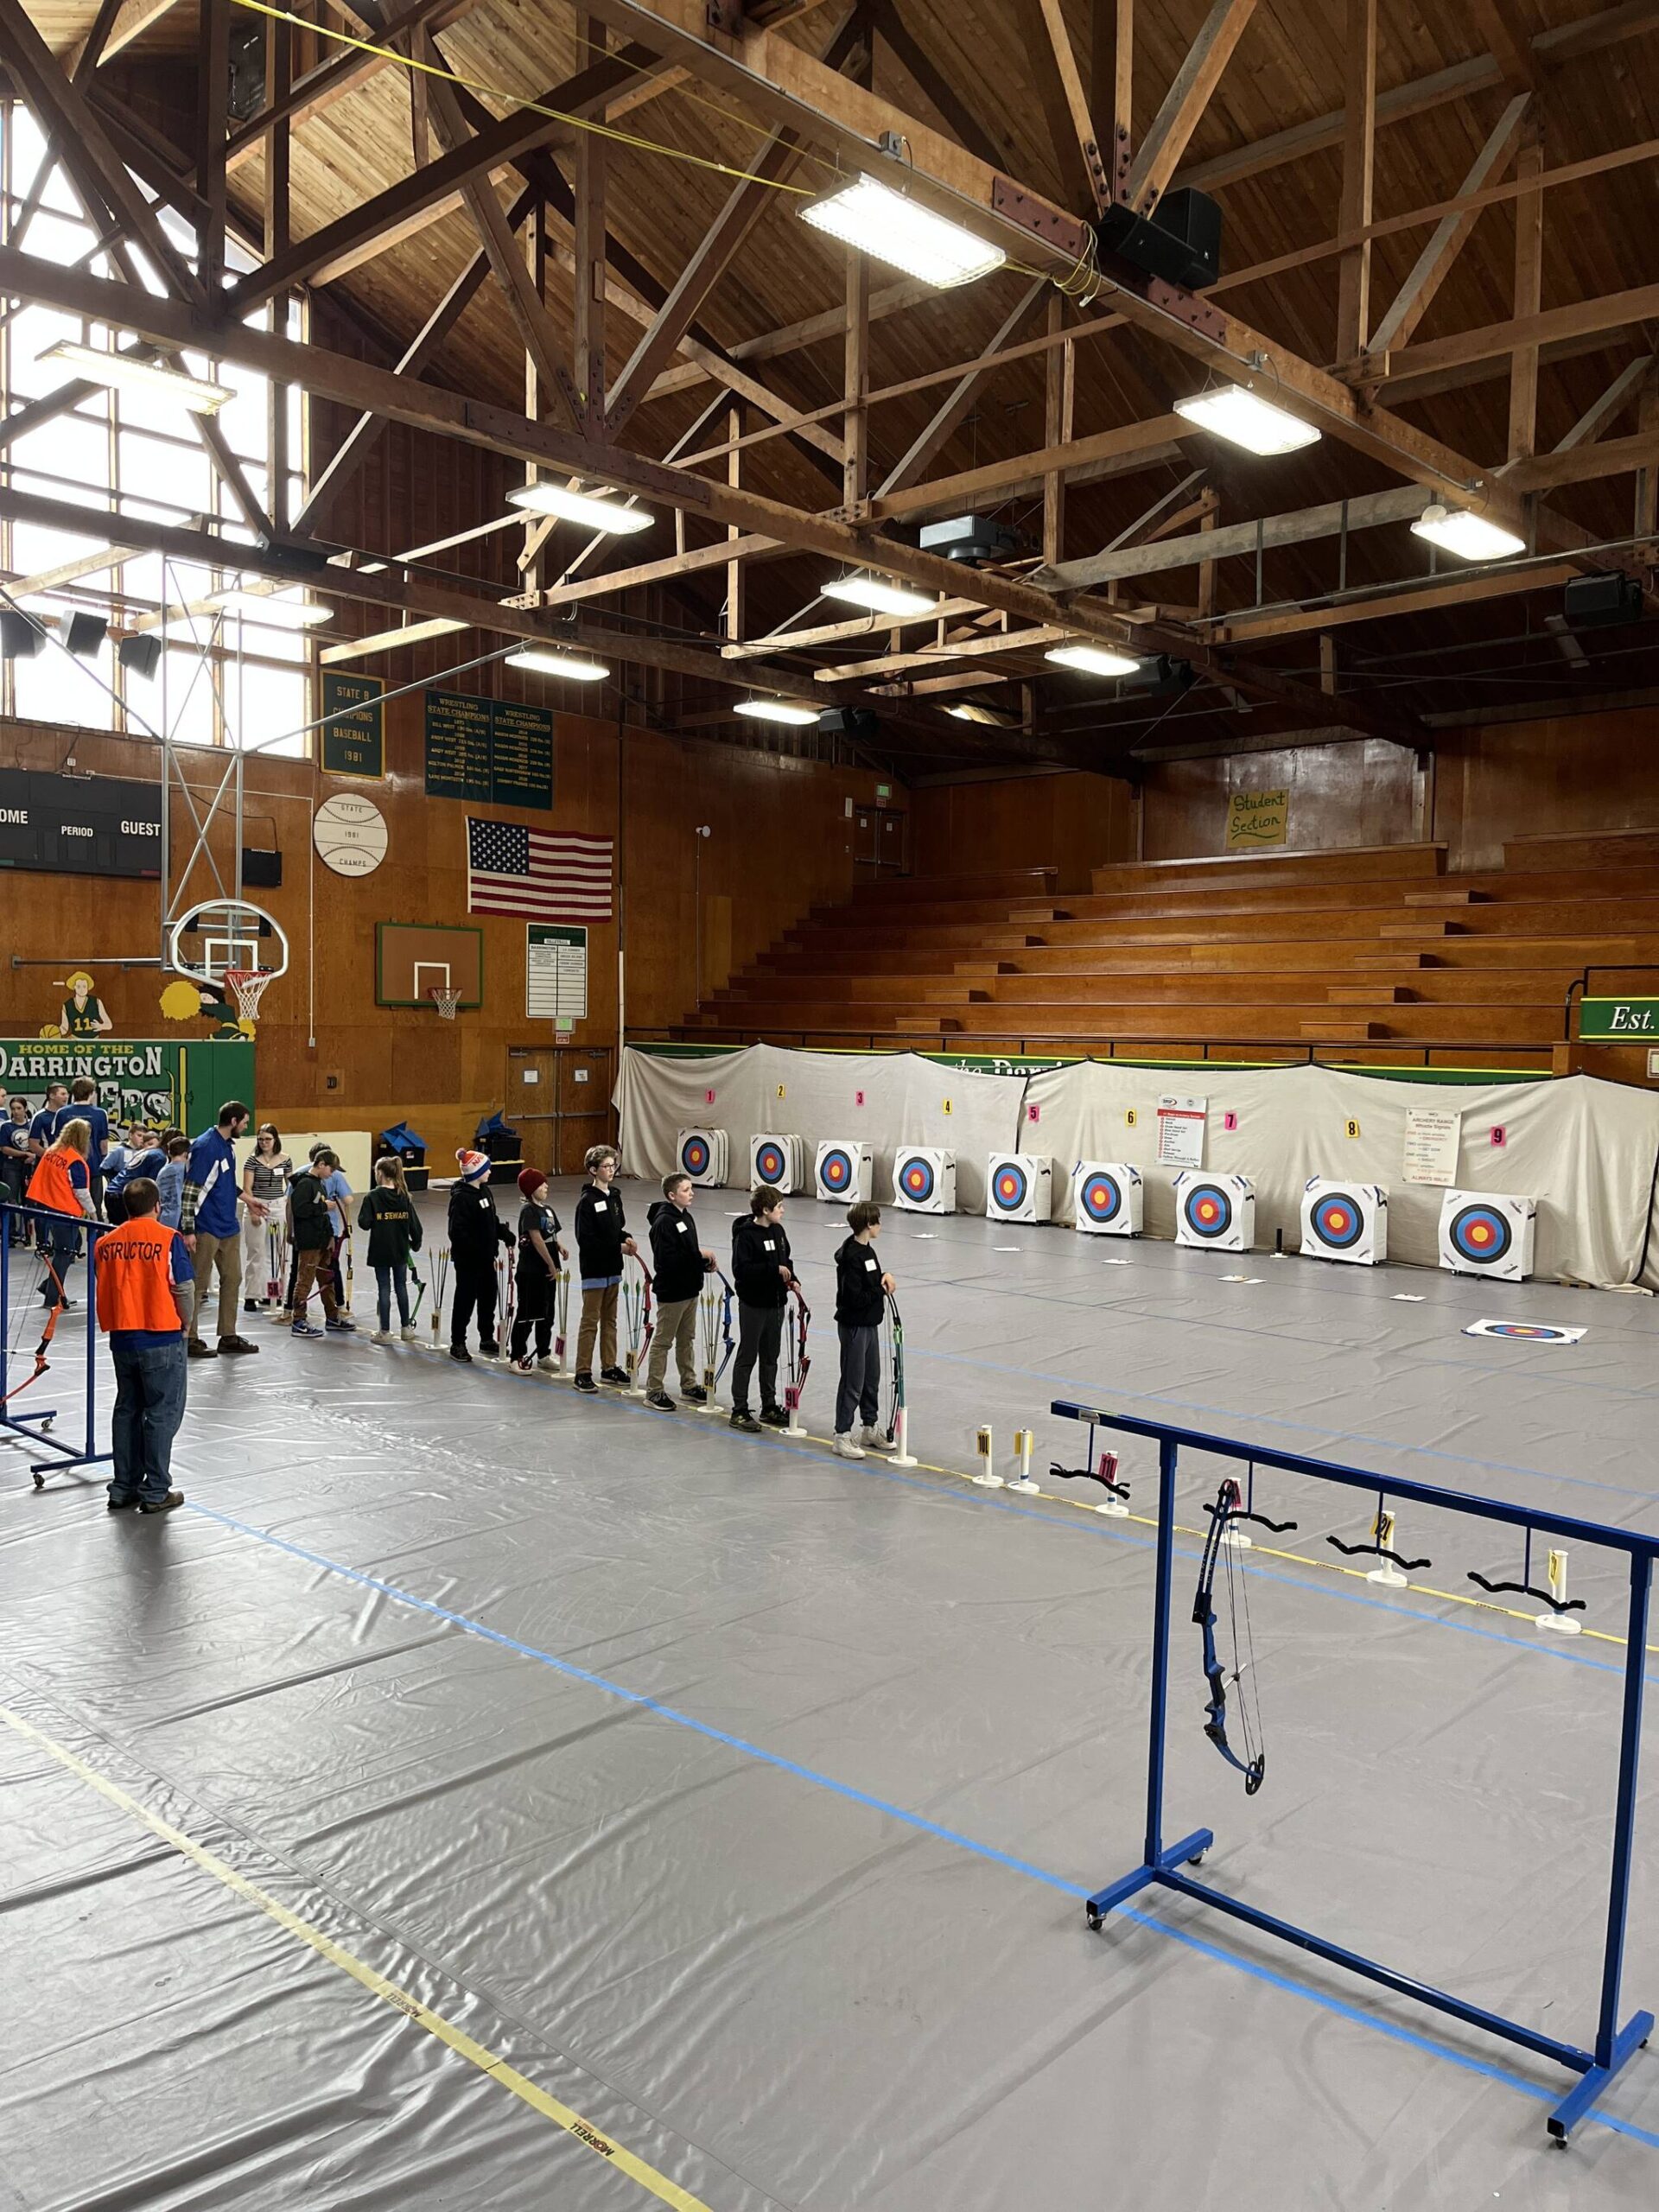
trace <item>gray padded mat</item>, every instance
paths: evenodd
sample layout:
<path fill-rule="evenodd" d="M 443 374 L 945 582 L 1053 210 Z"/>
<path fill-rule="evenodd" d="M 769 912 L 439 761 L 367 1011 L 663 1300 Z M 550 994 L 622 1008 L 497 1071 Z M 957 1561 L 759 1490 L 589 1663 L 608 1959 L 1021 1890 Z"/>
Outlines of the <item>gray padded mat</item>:
<path fill-rule="evenodd" d="M 19 1454 L 0 1449 L 0 1703 L 715 2212 L 782 2206 L 925 2212 L 1098 2208 L 1651 2204 L 1659 2172 L 1659 2060 L 1642 2053 L 1564 2156 L 1543 2147 L 1554 2070 L 1168 1896 L 1089 1933 L 1079 1900 L 1139 1858 L 1148 1664 L 1150 1529 L 963 1484 L 976 1424 L 1036 1428 L 1039 1475 L 1083 1442 L 1046 1408 L 1065 1396 L 1621 1524 L 1657 1527 L 1656 1313 L 1648 1299 L 1227 1255 L 889 1212 L 880 1248 L 901 1284 L 918 1470 L 840 1463 L 801 1445 L 362 1341 L 299 1344 L 261 1325 L 259 1360 L 195 1366 L 179 1470 L 191 1506 L 165 1522 L 108 1520 L 96 1480 L 28 1486 Z M 0 1726 L 8 2002 L 0 2012 L 0 2206 L 624 2208 L 652 2195 L 10 1728 Z M 1276 1480 L 1263 1504 L 1301 1526 L 1249 1568 L 1268 1785 L 1251 1800 L 1201 1737 L 1205 1690 L 1185 1611 L 1212 1463 L 1196 1462 L 1183 1481 L 1170 1729 L 1170 1823 L 1216 1828 L 1207 1880 L 1571 2041 L 1591 2034 L 1602 1935 L 1622 1652 L 1416 1591 L 1389 1594 L 1332 1571 L 1323 1533 L 1360 1534 L 1363 1501 Z M 828 1433 L 835 1211 L 794 1201 L 789 1224 L 816 1318 L 808 1426 Z M 1421 1514 L 1403 1532 L 1454 1596 L 1469 1567 L 1513 1568 L 1491 1527 Z M 1649 1851 L 1637 1866 L 1625 2009 L 1659 1997 L 1659 1903 Z M 1559 1351 L 1462 1337 L 1485 1313 L 1588 1324 L 1583 1344 Z M 1622 1562 L 1582 1554 L 1572 1573 L 1595 1628 L 1622 1629 Z M 1136 1513 L 1153 1504 L 1151 1446 L 1126 1442 Z M 736 1194 L 702 1193 L 701 1225 L 718 1245 Z"/>

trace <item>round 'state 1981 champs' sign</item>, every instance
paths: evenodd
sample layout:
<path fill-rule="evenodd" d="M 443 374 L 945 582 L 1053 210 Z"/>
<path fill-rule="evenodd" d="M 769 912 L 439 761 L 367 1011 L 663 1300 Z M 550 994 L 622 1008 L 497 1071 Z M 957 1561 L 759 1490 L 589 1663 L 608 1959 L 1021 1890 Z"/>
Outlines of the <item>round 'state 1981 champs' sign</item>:
<path fill-rule="evenodd" d="M 385 819 L 372 800 L 353 793 L 338 793 L 329 798 L 316 811 L 314 822 L 314 843 L 319 858 L 333 872 L 345 877 L 363 877 L 376 870 L 386 855 L 389 839 Z"/>

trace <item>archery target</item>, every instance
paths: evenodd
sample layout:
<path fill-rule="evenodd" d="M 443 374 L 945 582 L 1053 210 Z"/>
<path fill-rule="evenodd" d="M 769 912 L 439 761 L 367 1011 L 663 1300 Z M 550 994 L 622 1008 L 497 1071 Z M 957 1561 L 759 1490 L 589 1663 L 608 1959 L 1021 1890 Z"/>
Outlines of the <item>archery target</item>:
<path fill-rule="evenodd" d="M 727 1131 L 704 1128 L 690 1128 L 679 1131 L 677 1156 L 679 1170 L 701 1186 L 716 1186 L 725 1184 L 729 1149 Z"/>
<path fill-rule="evenodd" d="M 821 1143 L 817 1148 L 815 1168 L 815 1185 L 817 1197 L 823 1201 L 868 1201 L 873 1185 L 873 1155 L 868 1143 L 832 1141 Z"/>
<path fill-rule="evenodd" d="M 1444 1193 L 1440 1224 L 1440 1264 L 1449 1271 L 1487 1274 L 1500 1280 L 1522 1281 L 1531 1275 L 1536 1202 L 1523 1197 L 1452 1190 Z"/>
<path fill-rule="evenodd" d="M 1483 1319 L 1467 1326 L 1463 1332 L 1465 1336 L 1498 1338 L 1539 1344 L 1562 1344 L 1578 1343 L 1586 1332 L 1585 1327 L 1512 1321 L 1503 1319 Z"/>
<path fill-rule="evenodd" d="M 1210 1175 L 1187 1169 L 1176 1177 L 1177 1243 L 1225 1250 L 1248 1250 L 1253 1248 L 1255 1230 L 1255 1192 L 1249 1179 L 1238 1175 Z"/>
<path fill-rule="evenodd" d="M 1388 1192 L 1380 1186 L 1314 1178 L 1306 1184 L 1301 1205 L 1301 1250 L 1305 1255 L 1365 1265 L 1381 1264 L 1387 1254 Z"/>
<path fill-rule="evenodd" d="M 894 1204 L 905 1210 L 932 1214 L 956 1211 L 956 1154 L 952 1152 L 925 1147 L 901 1148 L 895 1156 L 893 1169 Z"/>
<path fill-rule="evenodd" d="M 1036 1156 L 992 1154 L 988 1160 L 986 1216 L 989 1218 L 1017 1222 L 1046 1222 L 1051 1217 L 1052 1166 L 1051 1160 Z"/>
<path fill-rule="evenodd" d="M 787 1193 L 794 1192 L 802 1179 L 803 1147 L 801 1139 L 793 1135 L 756 1135 L 750 1143 L 750 1188 L 766 1185 Z"/>
<path fill-rule="evenodd" d="M 1144 1187 L 1139 1170 L 1126 1163 L 1082 1161 L 1073 1170 L 1074 1224 L 1079 1233 L 1139 1236 L 1143 1224 Z"/>

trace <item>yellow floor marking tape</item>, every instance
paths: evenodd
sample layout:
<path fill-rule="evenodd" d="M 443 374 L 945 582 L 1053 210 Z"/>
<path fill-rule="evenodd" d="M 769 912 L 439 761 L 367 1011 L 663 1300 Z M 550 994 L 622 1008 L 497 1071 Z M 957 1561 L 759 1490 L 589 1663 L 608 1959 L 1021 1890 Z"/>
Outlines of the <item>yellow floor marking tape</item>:
<path fill-rule="evenodd" d="M 382 2002 L 418 2025 L 494 2082 L 677 2212 L 710 2212 L 710 2207 L 608 2137 L 461 2030 L 274 1898 L 207 1848 L 165 1821 L 19 1714 L 0 1705 L 0 1721 L 228 1889 L 253 1905 Z"/>
<path fill-rule="evenodd" d="M 1414 1581 L 1409 1587 L 1425 1596 L 1532 1624 L 1537 1615 L 1522 1609 L 1510 1608 L 1460 1592 L 1444 1591 Z M 1368 1573 L 1330 1560 L 1253 1543 L 1252 1549 L 1262 1556 L 1354 1580 L 1366 1580 Z M 1039 1491 L 1020 1495 L 1034 1496 L 1044 1503 L 1077 1511 L 1094 1513 L 1094 1507 L 1075 1497 Z M 961 1482 L 972 1483 L 974 1478 L 966 1471 L 915 1460 L 917 1469 Z M 1585 1637 L 1624 1648 L 1628 1641 L 1624 1636 L 1586 1626 L 1580 1631 Z M 835 1440 L 803 1430 L 793 1433 L 797 1439 L 832 1451 Z M 1130 1512 L 1122 1517 L 1145 1528 L 1156 1529 L 1157 1517 Z M 1206 1532 L 1176 1523 L 1176 1534 L 1202 1543 Z M 642 1402 L 612 1389 L 607 1392 L 612 1402 Z M 564 1373 L 540 1378 L 551 1382 L 569 1382 L 569 1376 Z M 1646 1646 L 1647 1652 L 1659 1656 L 1659 1643 Z M 791 1432 L 775 1429 L 773 1435 L 788 1436 Z M 886 1455 L 874 1453 L 868 1455 L 881 1462 Z"/>

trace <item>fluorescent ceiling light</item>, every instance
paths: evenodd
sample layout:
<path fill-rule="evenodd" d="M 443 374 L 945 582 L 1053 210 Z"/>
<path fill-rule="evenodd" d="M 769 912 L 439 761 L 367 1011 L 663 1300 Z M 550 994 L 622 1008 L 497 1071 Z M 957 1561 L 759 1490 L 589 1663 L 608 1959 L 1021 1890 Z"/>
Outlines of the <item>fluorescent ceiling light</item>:
<path fill-rule="evenodd" d="M 1138 659 L 1105 648 L 1082 644 L 1071 644 L 1050 649 L 1044 654 L 1046 661 L 1065 667 L 1105 677 L 1122 677 L 1136 673 L 1140 666 Z"/>
<path fill-rule="evenodd" d="M 841 191 L 802 207 L 799 213 L 808 224 L 915 277 L 941 289 L 957 286 L 987 274 L 1004 264 L 1005 251 L 873 178 L 865 175 Z"/>
<path fill-rule="evenodd" d="M 334 617 L 334 608 L 321 602 L 264 594 L 241 590 L 232 590 L 211 595 L 207 604 L 228 614 L 233 614 L 248 622 L 285 630 L 298 630 L 326 623 Z"/>
<path fill-rule="evenodd" d="M 954 705 L 945 709 L 950 717 L 968 722 L 999 728 L 1012 727 L 1009 718 L 990 708 L 981 704 L 969 702 Z"/>
<path fill-rule="evenodd" d="M 597 531 L 626 534 L 651 529 L 656 517 L 642 506 L 628 507 L 616 501 L 579 493 L 548 481 L 538 481 L 516 488 L 507 495 L 510 505 L 582 524 Z"/>
<path fill-rule="evenodd" d="M 823 586 L 822 594 L 877 612 L 898 615 L 922 615 L 931 612 L 938 603 L 935 595 L 916 591 L 871 575 L 860 574 L 836 578 Z"/>
<path fill-rule="evenodd" d="M 105 351 L 63 339 L 45 348 L 36 358 L 38 362 L 55 361 L 73 369 L 79 377 L 108 386 L 138 386 L 172 398 L 190 410 L 205 414 L 214 413 L 236 396 L 232 388 L 127 353 Z"/>
<path fill-rule="evenodd" d="M 571 653 L 529 646 L 512 651 L 506 657 L 506 665 L 526 671 L 580 683 L 601 682 L 611 674 L 609 665 Z"/>
<path fill-rule="evenodd" d="M 1524 539 L 1472 512 L 1450 509 L 1441 503 L 1432 503 L 1411 526 L 1412 533 L 1459 558 L 1471 562 L 1503 559 L 1525 552 Z"/>
<path fill-rule="evenodd" d="M 817 709 L 780 700 L 759 697 L 750 697 L 736 702 L 734 710 L 737 715 L 761 721 L 795 725 L 816 724 L 820 716 Z"/>
<path fill-rule="evenodd" d="M 1248 386 L 1229 385 L 1174 401 L 1174 411 L 1184 418 L 1254 454 L 1266 456 L 1288 453 L 1319 441 L 1319 430 L 1264 400 Z"/>

